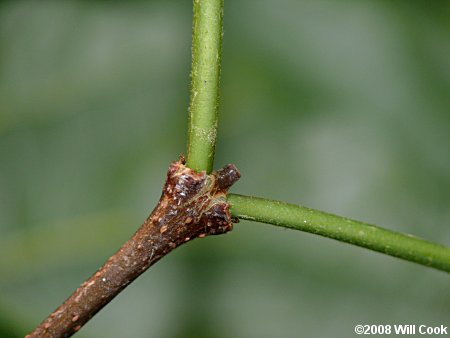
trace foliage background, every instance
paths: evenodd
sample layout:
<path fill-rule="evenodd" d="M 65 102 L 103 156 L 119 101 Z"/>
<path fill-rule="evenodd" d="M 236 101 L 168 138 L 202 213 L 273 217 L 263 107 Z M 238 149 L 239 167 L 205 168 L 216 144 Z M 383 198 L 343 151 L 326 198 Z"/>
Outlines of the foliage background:
<path fill-rule="evenodd" d="M 157 202 L 167 165 L 185 150 L 190 58 L 191 2 L 185 1 L 14 1 L 0 3 L 0 337 L 20 337 L 41 321 L 133 233 Z M 233 191 L 284 200 L 374 223 L 450 245 L 449 69 L 448 4 L 444 1 L 226 1 L 221 118 L 217 150 L 216 167 L 233 161 L 244 175 Z M 446 274 L 327 239 L 243 221 L 227 236 L 198 240 L 177 250 L 142 276 L 78 333 L 82 337 L 350 337 L 356 324 L 405 324 L 450 325 L 450 288 Z"/>

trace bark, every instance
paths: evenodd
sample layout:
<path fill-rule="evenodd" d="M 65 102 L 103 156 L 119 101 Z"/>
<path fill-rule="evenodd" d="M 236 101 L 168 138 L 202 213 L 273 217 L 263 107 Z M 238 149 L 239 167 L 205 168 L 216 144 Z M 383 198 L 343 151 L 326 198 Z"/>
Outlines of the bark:
<path fill-rule="evenodd" d="M 232 221 L 229 211 L 229 206 L 226 200 L 226 193 L 232 184 L 238 180 L 240 175 L 235 166 L 231 164 L 209 175 L 203 171 L 199 173 L 185 166 L 184 157 L 180 161 L 172 163 L 168 170 L 167 177 L 161 197 L 156 207 L 144 223 L 130 239 L 93 275 L 87 280 L 61 305 L 25 338 L 38 337 L 69 337 L 79 330 L 82 326 L 117 295 L 129 284 L 152 265 L 177 247 L 196 238 L 202 238 L 206 236 L 222 234 L 232 230 Z"/>

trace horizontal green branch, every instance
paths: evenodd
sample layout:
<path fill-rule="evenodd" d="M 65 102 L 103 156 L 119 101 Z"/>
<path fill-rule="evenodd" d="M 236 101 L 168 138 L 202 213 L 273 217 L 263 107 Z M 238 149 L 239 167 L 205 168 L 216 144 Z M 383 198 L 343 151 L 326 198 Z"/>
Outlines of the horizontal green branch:
<path fill-rule="evenodd" d="M 256 221 L 312 233 L 352 244 L 434 268 L 445 271 L 450 273 L 450 248 L 409 235 L 396 232 L 372 225 L 305 207 L 272 200 L 233 194 L 228 194 L 228 201 L 231 206 L 230 210 L 232 215 L 241 219 Z"/>

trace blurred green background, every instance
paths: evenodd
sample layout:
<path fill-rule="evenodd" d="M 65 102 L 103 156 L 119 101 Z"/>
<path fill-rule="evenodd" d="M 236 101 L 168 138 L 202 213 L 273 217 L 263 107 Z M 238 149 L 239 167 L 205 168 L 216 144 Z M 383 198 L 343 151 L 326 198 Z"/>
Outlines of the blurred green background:
<path fill-rule="evenodd" d="M 155 1 L 13 1 L 0 3 L 0 337 L 19 337 L 31 330 L 132 235 L 158 200 L 168 164 L 185 150 L 190 63 L 191 1 Z M 249 1 L 225 0 L 225 24 L 221 115 L 217 148 L 216 168 L 233 161 L 244 175 L 232 191 L 297 203 L 362 220 L 450 245 L 450 151 L 448 1 Z M 447 274 L 313 235 L 242 221 L 231 234 L 188 243 L 168 256 L 133 283 L 76 335 L 87 337 L 352 337 L 355 324 L 450 324 L 450 280 Z"/>

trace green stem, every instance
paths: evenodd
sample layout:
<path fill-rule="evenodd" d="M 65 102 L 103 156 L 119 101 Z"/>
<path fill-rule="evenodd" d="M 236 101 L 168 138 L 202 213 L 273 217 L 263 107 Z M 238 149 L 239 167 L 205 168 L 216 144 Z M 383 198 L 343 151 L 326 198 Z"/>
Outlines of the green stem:
<path fill-rule="evenodd" d="M 192 57 L 191 86 L 187 155 L 187 166 L 197 171 L 205 170 L 208 174 L 212 171 L 214 158 L 215 145 L 217 130 L 220 73 L 222 34 L 223 0 L 194 0 L 193 7 Z"/>
<path fill-rule="evenodd" d="M 230 210 L 232 215 L 241 219 L 251 220 L 308 232 L 331 238 L 383 253 L 444 271 L 450 272 L 450 248 L 421 239 L 413 236 L 392 231 L 383 228 L 297 205 L 259 198 L 239 195 L 229 194 L 228 201 L 231 206 Z"/>

